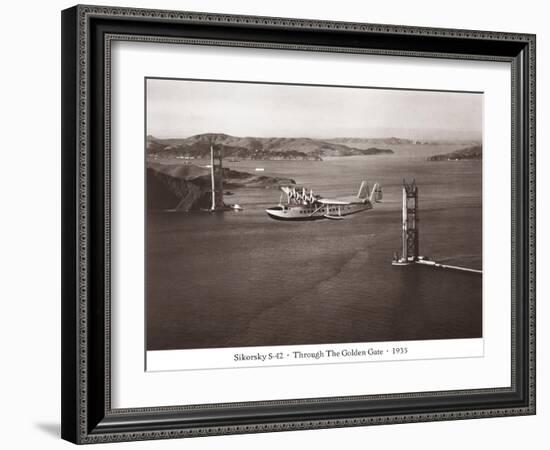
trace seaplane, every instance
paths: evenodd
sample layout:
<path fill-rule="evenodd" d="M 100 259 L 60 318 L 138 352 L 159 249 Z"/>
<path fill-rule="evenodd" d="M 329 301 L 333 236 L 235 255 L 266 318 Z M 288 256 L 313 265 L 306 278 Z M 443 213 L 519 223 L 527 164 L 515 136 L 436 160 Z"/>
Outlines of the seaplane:
<path fill-rule="evenodd" d="M 341 220 L 347 215 L 353 214 L 372 209 L 375 203 L 381 202 L 382 198 L 382 191 L 381 186 L 377 183 L 370 189 L 367 181 L 362 181 L 357 195 L 332 198 L 324 198 L 310 190 L 285 186 L 281 187 L 282 192 L 279 205 L 266 209 L 266 212 L 270 218 L 277 220 L 300 221 L 317 220 L 322 219 Z M 284 199 L 284 194 L 286 194 L 286 202 Z"/>

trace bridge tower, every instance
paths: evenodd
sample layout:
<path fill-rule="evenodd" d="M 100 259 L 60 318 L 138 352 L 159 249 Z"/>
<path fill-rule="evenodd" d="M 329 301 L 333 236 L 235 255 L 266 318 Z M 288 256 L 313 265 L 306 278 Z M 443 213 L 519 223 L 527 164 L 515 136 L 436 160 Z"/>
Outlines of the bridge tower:
<path fill-rule="evenodd" d="M 223 170 L 222 159 L 223 157 L 221 147 L 212 145 L 210 146 L 211 154 L 211 188 L 212 200 L 210 210 L 213 211 L 223 211 L 225 207 L 223 200 Z"/>
<path fill-rule="evenodd" d="M 395 255 L 393 265 L 402 265 L 414 262 L 419 259 L 419 239 L 418 216 L 418 188 L 414 179 L 410 184 L 403 180 L 402 201 L 402 247 L 401 258 Z"/>

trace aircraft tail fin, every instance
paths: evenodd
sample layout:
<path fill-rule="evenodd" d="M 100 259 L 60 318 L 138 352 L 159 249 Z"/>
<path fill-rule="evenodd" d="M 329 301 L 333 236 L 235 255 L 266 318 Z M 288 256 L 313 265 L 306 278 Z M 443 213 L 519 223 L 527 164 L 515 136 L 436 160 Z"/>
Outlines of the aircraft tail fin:
<path fill-rule="evenodd" d="M 357 196 L 360 199 L 366 199 L 368 196 L 368 185 L 367 181 L 363 180 L 360 186 Z"/>
<path fill-rule="evenodd" d="M 379 183 L 375 183 L 372 190 L 370 195 L 369 200 L 372 203 L 377 202 L 375 203 L 381 202 L 383 196 L 382 191 L 382 189 Z"/>

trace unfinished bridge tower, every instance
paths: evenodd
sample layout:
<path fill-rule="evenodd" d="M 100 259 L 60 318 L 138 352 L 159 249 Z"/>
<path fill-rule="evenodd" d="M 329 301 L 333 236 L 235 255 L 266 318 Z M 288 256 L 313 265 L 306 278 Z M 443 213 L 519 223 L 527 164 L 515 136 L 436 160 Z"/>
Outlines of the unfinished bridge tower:
<path fill-rule="evenodd" d="M 221 147 L 212 145 L 210 146 L 211 156 L 211 201 L 210 211 L 223 211 L 225 207 L 223 199 L 223 172 L 222 159 L 223 157 Z"/>
<path fill-rule="evenodd" d="M 426 256 L 419 256 L 418 197 L 418 188 L 414 179 L 410 184 L 403 180 L 402 197 L 402 250 L 400 256 L 397 251 L 394 254 L 392 265 L 396 266 L 419 265 L 427 266 L 436 269 L 440 269 L 458 271 L 482 275 L 482 269 L 462 267 L 454 265 L 442 264 L 431 260 Z"/>
<path fill-rule="evenodd" d="M 394 265 L 404 265 L 416 262 L 419 258 L 419 240 L 418 217 L 418 188 L 414 179 L 410 184 L 403 180 L 402 201 L 402 250 L 400 258 L 396 253 L 393 262 Z"/>

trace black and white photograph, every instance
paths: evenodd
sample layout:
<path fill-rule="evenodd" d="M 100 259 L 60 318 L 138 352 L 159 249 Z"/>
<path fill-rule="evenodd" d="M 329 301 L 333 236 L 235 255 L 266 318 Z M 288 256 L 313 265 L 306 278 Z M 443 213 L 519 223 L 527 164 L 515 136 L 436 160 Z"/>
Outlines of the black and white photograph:
<path fill-rule="evenodd" d="M 145 78 L 145 236 L 146 351 L 310 345 L 472 339 L 483 338 L 482 170 L 484 92 L 402 89 L 371 86 L 339 86 L 193 79 Z"/>

